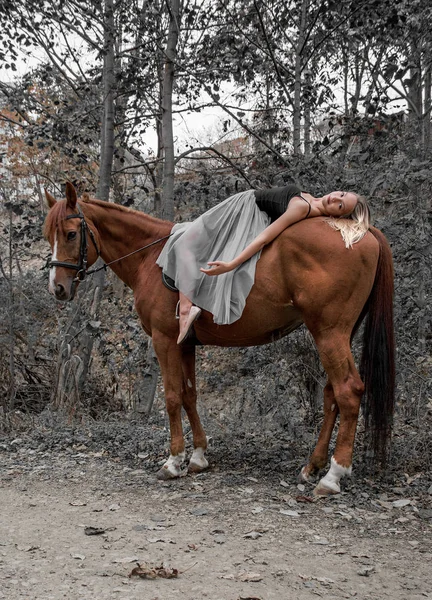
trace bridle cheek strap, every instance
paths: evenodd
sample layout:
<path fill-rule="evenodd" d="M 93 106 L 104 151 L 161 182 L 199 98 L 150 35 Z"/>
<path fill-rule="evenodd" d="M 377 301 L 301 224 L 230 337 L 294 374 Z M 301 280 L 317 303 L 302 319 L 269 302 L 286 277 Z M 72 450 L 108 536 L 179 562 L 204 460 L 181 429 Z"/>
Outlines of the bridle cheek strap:
<path fill-rule="evenodd" d="M 66 220 L 77 218 L 81 219 L 80 244 L 79 264 L 60 261 L 50 261 L 49 268 L 56 267 L 61 267 L 78 271 L 77 275 L 73 282 L 76 283 L 85 279 L 87 272 L 88 253 L 87 232 L 88 232 L 95 248 L 99 258 L 100 252 L 97 246 L 93 231 L 88 226 L 81 208 L 77 204 L 78 213 L 66 216 Z"/>

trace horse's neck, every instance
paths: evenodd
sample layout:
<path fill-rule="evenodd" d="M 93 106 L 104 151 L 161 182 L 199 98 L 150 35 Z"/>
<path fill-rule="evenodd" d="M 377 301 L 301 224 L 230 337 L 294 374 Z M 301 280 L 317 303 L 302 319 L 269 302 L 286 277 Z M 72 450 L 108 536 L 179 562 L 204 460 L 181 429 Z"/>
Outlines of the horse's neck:
<path fill-rule="evenodd" d="M 88 203 L 86 212 L 96 228 L 99 237 L 101 257 L 107 263 L 111 262 L 145 246 L 156 240 L 169 235 L 172 226 L 170 222 L 157 220 L 143 213 L 122 211 L 108 206 Z M 134 289 L 135 277 L 138 267 L 146 261 L 153 265 L 163 246 L 162 242 L 111 265 L 112 270 L 130 287 Z"/>

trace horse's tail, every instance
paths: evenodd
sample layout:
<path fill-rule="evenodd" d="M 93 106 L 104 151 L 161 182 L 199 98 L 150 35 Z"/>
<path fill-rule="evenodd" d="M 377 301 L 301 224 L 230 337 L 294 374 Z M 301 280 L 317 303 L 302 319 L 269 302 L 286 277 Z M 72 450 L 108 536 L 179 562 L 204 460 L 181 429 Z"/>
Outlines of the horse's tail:
<path fill-rule="evenodd" d="M 372 451 L 375 464 L 384 466 L 387 460 L 392 431 L 395 396 L 395 344 L 393 314 L 394 275 L 392 253 L 385 236 L 377 229 L 371 228 L 371 232 L 379 243 L 379 255 L 373 287 L 367 303 L 367 312 L 364 329 L 363 348 L 360 371 L 365 387 L 362 404 L 365 422 L 367 446 Z"/>

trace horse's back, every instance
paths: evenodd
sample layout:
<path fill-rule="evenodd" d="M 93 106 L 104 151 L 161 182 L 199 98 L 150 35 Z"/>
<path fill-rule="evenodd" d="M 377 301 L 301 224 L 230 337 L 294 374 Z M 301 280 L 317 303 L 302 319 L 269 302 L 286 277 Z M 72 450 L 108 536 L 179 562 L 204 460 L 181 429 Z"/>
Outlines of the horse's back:
<path fill-rule="evenodd" d="M 379 244 L 373 235 L 369 233 L 350 248 L 346 248 L 340 232 L 333 229 L 321 218 L 315 218 L 306 221 L 302 221 L 287 229 L 271 244 L 265 248 L 257 265 L 255 282 L 247 301 L 242 317 L 232 325 L 216 326 L 211 321 L 211 316 L 207 315 L 196 323 L 197 338 L 203 343 L 228 346 L 255 345 L 270 342 L 289 333 L 303 322 L 311 329 L 318 323 L 320 327 L 333 327 L 337 325 L 348 330 L 353 327 L 367 300 L 373 285 L 379 253 Z"/>

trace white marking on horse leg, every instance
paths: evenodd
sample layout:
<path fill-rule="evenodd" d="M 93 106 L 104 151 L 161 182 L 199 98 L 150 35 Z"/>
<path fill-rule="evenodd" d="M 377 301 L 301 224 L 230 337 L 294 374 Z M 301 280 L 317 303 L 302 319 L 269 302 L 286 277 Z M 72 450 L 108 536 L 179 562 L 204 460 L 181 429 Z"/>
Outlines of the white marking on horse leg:
<path fill-rule="evenodd" d="M 338 464 L 336 460 L 332 456 L 331 461 L 331 466 L 329 470 L 325 476 L 321 479 L 316 488 L 315 491 L 316 494 L 335 493 L 340 493 L 340 480 L 346 475 L 350 476 L 352 473 L 352 466 L 348 467 L 344 467 Z"/>
<path fill-rule="evenodd" d="M 197 472 L 204 470 L 208 467 L 208 462 L 204 455 L 204 449 L 200 447 L 194 449 L 189 463 L 189 470 Z"/>
<path fill-rule="evenodd" d="M 187 382 L 188 387 L 191 388 L 193 387 L 193 385 L 190 379 L 188 379 Z"/>
<path fill-rule="evenodd" d="M 52 267 L 49 272 L 49 290 L 51 294 L 55 294 L 55 283 L 56 271 L 56 267 Z M 57 234 L 56 232 L 52 256 L 52 261 L 57 261 L 57 253 L 58 245 L 57 238 Z"/>
<path fill-rule="evenodd" d="M 182 477 L 187 474 L 187 470 L 184 466 L 185 458 L 185 453 L 184 451 L 176 455 L 170 455 L 169 459 L 165 463 L 162 468 L 170 478 Z"/>
<path fill-rule="evenodd" d="M 336 403 L 333 403 L 331 406 L 331 411 L 333 412 L 336 408 Z"/>

